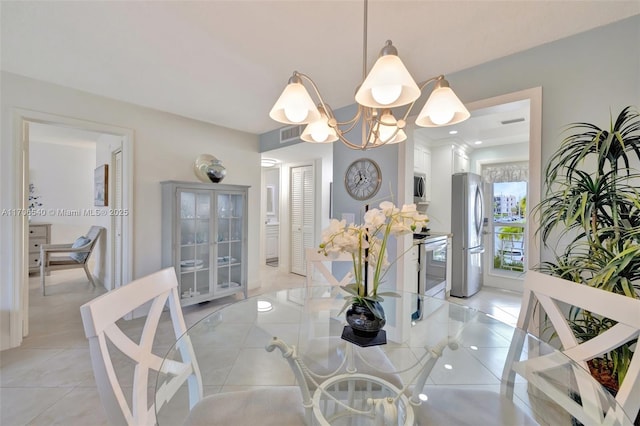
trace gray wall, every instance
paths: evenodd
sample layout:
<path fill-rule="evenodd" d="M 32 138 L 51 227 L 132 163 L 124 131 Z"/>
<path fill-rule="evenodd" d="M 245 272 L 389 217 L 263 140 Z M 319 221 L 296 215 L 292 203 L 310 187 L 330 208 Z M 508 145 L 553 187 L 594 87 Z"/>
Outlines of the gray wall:
<path fill-rule="evenodd" d="M 365 204 L 369 204 L 369 208 L 377 208 L 382 200 L 394 201 L 398 205 L 398 144 L 390 145 L 366 151 L 352 150 L 341 143 L 335 142 L 333 150 L 334 157 L 333 170 L 333 206 L 334 218 L 341 220 L 343 213 L 351 213 L 355 215 L 355 223 L 362 223 L 363 216 L 365 211 Z M 344 182 L 345 173 L 349 165 L 358 158 L 368 158 L 374 160 L 380 167 L 382 178 L 381 186 L 377 194 L 371 199 L 365 202 L 355 200 L 347 193 Z M 336 112 L 337 121 L 351 119 L 357 111 L 356 106 L 342 109 Z M 396 288 L 396 270 L 394 265 L 388 272 L 382 284 Z M 356 144 L 361 142 L 361 126 L 357 125 L 349 134 L 349 140 Z M 391 240 L 387 247 L 389 262 L 396 258 L 396 244 Z M 388 320 L 394 317 L 390 311 L 391 306 L 385 305 Z M 347 268 L 346 266 L 336 263 L 334 268 Z M 344 271 L 335 271 L 340 277 Z"/>
<path fill-rule="evenodd" d="M 640 105 L 640 14 L 631 18 L 506 57 L 475 67 L 448 75 L 448 79 L 458 95 L 466 103 L 520 90 L 539 86 L 543 87 L 542 126 L 542 163 L 544 167 L 552 153 L 558 148 L 563 137 L 562 132 L 567 124 L 579 121 L 597 123 L 607 127 L 610 111 L 615 115 L 626 105 Z"/>

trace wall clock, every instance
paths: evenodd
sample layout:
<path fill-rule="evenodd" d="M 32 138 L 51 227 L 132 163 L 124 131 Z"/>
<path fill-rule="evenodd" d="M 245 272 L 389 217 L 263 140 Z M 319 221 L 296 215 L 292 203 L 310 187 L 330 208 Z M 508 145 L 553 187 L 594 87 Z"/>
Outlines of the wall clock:
<path fill-rule="evenodd" d="M 371 159 L 361 158 L 350 164 L 345 173 L 345 186 L 347 191 L 351 197 L 357 200 L 366 200 L 374 196 L 378 191 L 381 185 L 381 172 L 377 163 Z"/>

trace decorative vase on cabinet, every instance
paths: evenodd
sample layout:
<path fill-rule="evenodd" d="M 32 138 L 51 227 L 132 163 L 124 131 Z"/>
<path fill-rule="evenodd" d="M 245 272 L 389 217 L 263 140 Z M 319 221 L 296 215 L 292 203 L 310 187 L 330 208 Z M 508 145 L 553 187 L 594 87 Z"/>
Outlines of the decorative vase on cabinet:
<path fill-rule="evenodd" d="M 185 306 L 203 302 L 241 292 L 247 297 L 247 208 L 248 186 L 192 182 L 162 181 L 162 267 L 174 266 L 178 277 L 181 304 Z"/>

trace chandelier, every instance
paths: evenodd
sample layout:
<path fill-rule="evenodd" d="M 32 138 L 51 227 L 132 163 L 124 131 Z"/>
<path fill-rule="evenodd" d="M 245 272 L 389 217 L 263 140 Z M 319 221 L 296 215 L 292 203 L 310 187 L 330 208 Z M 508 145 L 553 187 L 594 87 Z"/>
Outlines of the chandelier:
<path fill-rule="evenodd" d="M 432 82 L 434 87 L 426 103 L 418 115 L 415 124 L 422 127 L 438 127 L 459 123 L 469 118 L 470 114 L 463 104 L 450 87 L 443 75 L 431 78 L 418 84 L 414 80 L 398 56 L 397 50 L 390 40 L 387 41 L 374 65 L 367 75 L 366 69 L 368 0 L 364 0 L 363 58 L 363 80 L 354 97 L 358 107 L 355 117 L 340 123 L 336 118 L 333 111 L 324 100 L 312 78 L 295 70 L 284 90 L 269 113 L 270 117 L 277 122 L 293 125 L 307 124 L 300 137 L 303 141 L 315 143 L 330 143 L 339 140 L 352 149 L 364 150 L 404 141 L 407 137 L 405 133 L 406 120 L 423 89 Z M 361 121 L 361 144 L 350 142 L 346 136 Z M 392 108 L 409 105 L 401 119 L 395 118 Z M 305 87 L 304 82 L 310 85 L 318 99 L 317 105 Z"/>

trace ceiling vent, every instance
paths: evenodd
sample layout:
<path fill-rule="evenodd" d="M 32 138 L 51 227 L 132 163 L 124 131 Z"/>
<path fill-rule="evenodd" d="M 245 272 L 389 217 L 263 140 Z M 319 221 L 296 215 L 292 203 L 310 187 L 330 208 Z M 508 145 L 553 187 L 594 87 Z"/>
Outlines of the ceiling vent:
<path fill-rule="evenodd" d="M 525 121 L 525 118 L 521 117 L 522 118 L 518 118 L 507 120 L 501 121 L 501 124 L 504 125 L 516 123 Z"/>
<path fill-rule="evenodd" d="M 287 127 L 280 129 L 280 143 L 283 143 L 300 140 L 300 136 L 302 132 L 302 126 L 297 125 L 293 126 Z"/>

